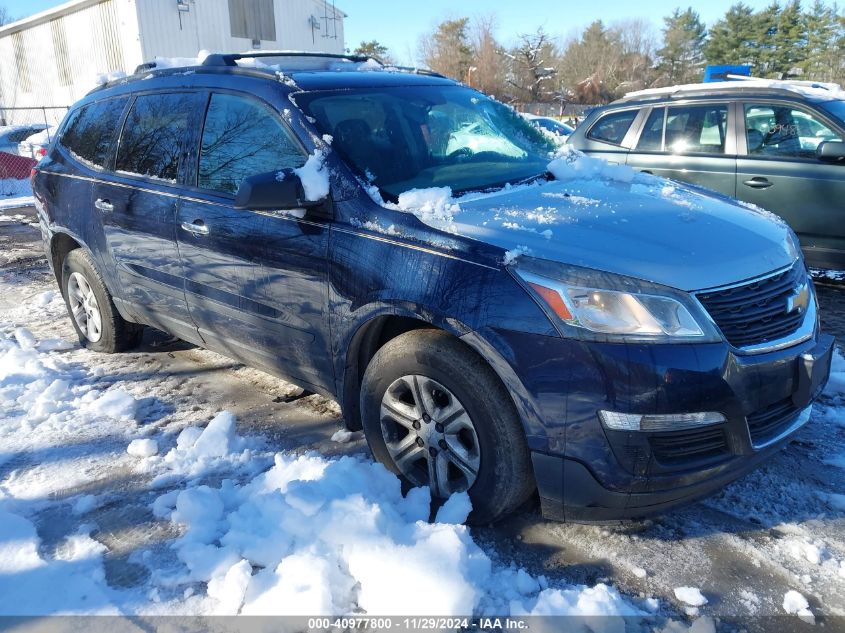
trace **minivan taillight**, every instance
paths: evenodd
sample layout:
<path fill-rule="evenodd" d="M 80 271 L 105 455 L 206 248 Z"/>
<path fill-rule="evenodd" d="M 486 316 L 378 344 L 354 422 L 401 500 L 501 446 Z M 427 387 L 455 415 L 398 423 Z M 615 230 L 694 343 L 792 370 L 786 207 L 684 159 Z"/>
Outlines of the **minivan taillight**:
<path fill-rule="evenodd" d="M 34 166 L 31 170 L 30 177 L 30 183 L 31 187 L 34 187 L 36 174 L 37 174 L 37 170 Z"/>
<path fill-rule="evenodd" d="M 36 158 L 40 159 L 46 156 L 47 152 L 47 148 L 40 148 L 35 152 Z"/>

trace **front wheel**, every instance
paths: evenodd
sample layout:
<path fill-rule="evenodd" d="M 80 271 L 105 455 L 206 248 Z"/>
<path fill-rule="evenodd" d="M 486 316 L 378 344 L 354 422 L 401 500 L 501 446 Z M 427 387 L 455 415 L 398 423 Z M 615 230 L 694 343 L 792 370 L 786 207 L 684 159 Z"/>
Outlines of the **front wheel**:
<path fill-rule="evenodd" d="M 377 352 L 367 369 L 362 383 L 361 404 L 363 427 L 373 454 L 381 463 L 413 485 L 429 487 L 433 497 L 445 498 L 454 493 L 468 491 L 473 507 L 470 522 L 488 523 L 503 517 L 523 504 L 535 488 L 523 429 L 509 394 L 485 361 L 457 339 L 437 330 L 414 330 L 391 340 Z"/>

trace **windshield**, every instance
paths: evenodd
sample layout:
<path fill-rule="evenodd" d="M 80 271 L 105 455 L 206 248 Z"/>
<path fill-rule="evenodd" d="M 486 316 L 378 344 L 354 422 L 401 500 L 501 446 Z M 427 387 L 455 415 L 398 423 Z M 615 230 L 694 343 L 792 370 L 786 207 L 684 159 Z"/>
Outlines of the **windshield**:
<path fill-rule="evenodd" d="M 554 146 L 537 130 L 511 109 L 470 89 L 459 86 L 419 86 L 368 89 L 302 95 L 297 99 L 304 112 L 314 118 L 320 131 L 333 137 L 332 146 L 355 171 L 379 188 L 385 197 L 395 200 L 400 194 L 411 189 L 449 186 L 454 193 L 493 188 L 544 174 Z"/>
<path fill-rule="evenodd" d="M 825 111 L 834 116 L 839 124 L 845 126 L 845 100 L 833 100 L 825 102 L 819 104 Z"/>

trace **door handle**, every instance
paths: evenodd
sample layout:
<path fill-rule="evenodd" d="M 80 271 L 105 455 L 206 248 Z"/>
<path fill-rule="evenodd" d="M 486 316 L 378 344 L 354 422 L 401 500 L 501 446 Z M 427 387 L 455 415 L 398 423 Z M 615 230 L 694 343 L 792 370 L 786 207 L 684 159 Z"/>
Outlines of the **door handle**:
<path fill-rule="evenodd" d="M 194 235 L 207 235 L 209 232 L 209 230 L 202 220 L 196 220 L 192 223 L 186 222 L 181 223 L 181 228 L 186 231 Z"/>
<path fill-rule="evenodd" d="M 99 198 L 94 203 L 95 208 L 102 212 L 109 213 L 114 211 L 114 205 L 110 201 Z"/>
<path fill-rule="evenodd" d="M 767 178 L 763 177 L 755 177 L 744 181 L 743 184 L 749 187 L 757 189 L 764 189 L 772 186 L 773 184 Z"/>

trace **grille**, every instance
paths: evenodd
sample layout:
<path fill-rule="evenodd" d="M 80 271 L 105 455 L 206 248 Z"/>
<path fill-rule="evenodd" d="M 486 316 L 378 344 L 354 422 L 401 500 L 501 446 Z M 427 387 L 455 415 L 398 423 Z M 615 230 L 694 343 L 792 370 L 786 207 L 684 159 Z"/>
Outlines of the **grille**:
<path fill-rule="evenodd" d="M 665 433 L 649 433 L 649 441 L 653 455 L 660 463 L 669 464 L 678 462 L 712 458 L 720 456 L 727 452 L 727 444 L 723 427 L 711 428 Z"/>
<path fill-rule="evenodd" d="M 798 411 L 790 398 L 777 402 L 747 416 L 747 421 L 751 438 L 753 444 L 759 444 L 764 443 L 777 435 L 793 421 Z"/>
<path fill-rule="evenodd" d="M 793 333 L 800 327 L 806 314 L 806 310 L 787 312 L 788 300 L 802 284 L 807 282 L 807 275 L 802 265 L 798 264 L 776 275 L 731 288 L 700 293 L 697 297 L 730 343 L 736 347 L 746 347 L 780 339 Z"/>

